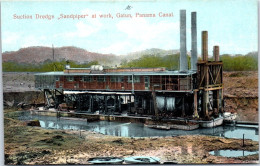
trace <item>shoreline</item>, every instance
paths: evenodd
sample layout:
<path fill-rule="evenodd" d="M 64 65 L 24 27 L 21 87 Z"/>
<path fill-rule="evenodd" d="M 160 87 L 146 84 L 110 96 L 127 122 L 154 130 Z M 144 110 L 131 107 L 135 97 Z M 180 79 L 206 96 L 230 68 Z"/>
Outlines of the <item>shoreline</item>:
<path fill-rule="evenodd" d="M 111 156 L 118 157 L 141 156 L 148 156 L 159 157 L 162 163 L 163 162 L 176 160 L 179 164 L 189 164 L 230 163 L 258 163 L 258 154 L 246 157 L 230 158 L 210 155 L 209 151 L 222 149 L 237 150 L 246 150 L 253 151 L 258 150 L 258 142 L 246 139 L 245 141 L 246 147 L 241 147 L 242 139 L 230 139 L 213 136 L 195 135 L 177 136 L 134 138 L 105 135 L 90 131 L 69 130 L 45 129 L 38 127 L 32 127 L 26 126 L 20 121 L 15 119 L 15 113 L 5 111 L 5 154 L 9 155 L 8 159 L 12 159 L 15 162 L 24 151 L 26 148 L 26 152 L 35 154 L 43 153 L 47 153 L 42 156 L 36 157 L 30 157 L 29 153 L 23 162 L 25 164 L 66 164 L 70 163 L 77 164 L 88 164 L 87 159 L 92 157 Z M 8 132 L 15 128 L 16 129 L 16 133 Z M 11 138 L 20 138 L 20 140 Z M 24 132 L 19 132 L 21 130 Z"/>

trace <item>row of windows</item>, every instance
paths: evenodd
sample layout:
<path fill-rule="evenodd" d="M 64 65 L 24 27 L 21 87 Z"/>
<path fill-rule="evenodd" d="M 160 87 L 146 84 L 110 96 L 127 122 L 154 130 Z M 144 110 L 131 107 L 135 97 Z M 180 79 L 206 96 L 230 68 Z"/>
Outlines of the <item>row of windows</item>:
<path fill-rule="evenodd" d="M 104 76 L 99 76 L 95 77 L 91 76 L 81 76 L 80 79 L 80 81 L 87 82 L 92 82 L 97 80 L 99 82 L 106 82 L 106 77 Z M 124 82 L 124 77 L 122 76 L 110 76 L 110 82 Z M 66 76 L 66 81 L 70 81 L 70 82 L 74 81 L 74 77 L 72 76 Z M 140 82 L 140 76 L 134 76 L 133 79 L 134 77 L 134 82 L 136 83 Z M 128 76 L 128 81 L 129 83 L 132 82 L 132 76 Z M 59 81 L 60 79 L 60 77 L 58 76 L 56 76 L 56 81 Z"/>

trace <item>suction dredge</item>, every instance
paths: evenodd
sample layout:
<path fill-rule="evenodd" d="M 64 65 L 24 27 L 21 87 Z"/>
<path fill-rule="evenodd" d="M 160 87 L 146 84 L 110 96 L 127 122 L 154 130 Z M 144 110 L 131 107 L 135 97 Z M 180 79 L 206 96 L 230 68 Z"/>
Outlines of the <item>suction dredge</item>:
<path fill-rule="evenodd" d="M 105 68 L 100 65 L 95 65 L 88 68 L 72 68 L 67 64 L 63 72 L 51 72 L 35 74 L 35 84 L 36 88 L 43 90 L 45 96 L 47 108 L 52 108 L 61 112 L 66 111 L 74 112 L 70 115 L 80 113 L 85 115 L 93 116 L 106 117 L 110 120 L 131 121 L 138 119 L 148 127 L 163 129 L 169 129 L 174 128 L 186 130 L 196 129 L 200 126 L 205 127 L 214 127 L 223 123 L 224 104 L 223 101 L 223 64 L 219 59 L 219 46 L 213 46 L 213 60 L 209 62 L 208 55 L 208 31 L 201 31 L 202 45 L 202 60 L 198 61 L 197 52 L 197 33 L 196 12 L 191 12 L 191 64 L 189 69 L 186 45 L 186 10 L 180 10 L 180 47 L 179 70 L 175 71 L 167 70 L 163 67 L 157 68 Z"/>

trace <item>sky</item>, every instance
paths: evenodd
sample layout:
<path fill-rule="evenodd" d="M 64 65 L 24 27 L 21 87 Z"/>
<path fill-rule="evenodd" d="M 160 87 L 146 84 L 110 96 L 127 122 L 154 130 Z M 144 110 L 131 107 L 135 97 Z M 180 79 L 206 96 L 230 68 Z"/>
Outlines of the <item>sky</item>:
<path fill-rule="evenodd" d="M 201 54 L 201 31 L 207 30 L 209 38 L 209 55 L 212 55 L 214 45 L 220 45 L 220 54 L 244 54 L 257 50 L 258 43 L 257 0 L 174 0 L 170 1 L 164 0 L 155 0 L 153 1 L 101 1 L 47 2 L 1 2 L 2 11 L 1 15 L 2 35 L 2 51 L 16 51 L 22 48 L 33 46 L 42 46 L 53 47 L 73 46 L 85 49 L 92 52 L 123 55 L 133 52 L 152 48 L 156 48 L 168 50 L 180 48 L 180 42 L 179 11 L 185 8 L 187 19 L 187 51 L 191 51 L 191 12 L 197 11 L 198 54 Z M 66 15 L 89 15 L 85 18 L 75 19 L 59 19 L 61 14 Z M 157 17 L 136 17 L 136 13 L 145 14 L 155 14 Z M 36 19 L 37 14 L 42 16 L 53 15 L 54 19 Z M 118 18 L 117 13 L 124 14 L 131 14 L 133 18 Z M 173 14 L 173 17 L 159 17 L 159 12 Z M 102 14 L 110 14 L 114 18 L 98 18 Z M 32 16 L 32 19 L 17 19 L 15 15 L 21 17 L 25 15 L 29 17 Z M 96 18 L 91 17 L 96 14 Z"/>

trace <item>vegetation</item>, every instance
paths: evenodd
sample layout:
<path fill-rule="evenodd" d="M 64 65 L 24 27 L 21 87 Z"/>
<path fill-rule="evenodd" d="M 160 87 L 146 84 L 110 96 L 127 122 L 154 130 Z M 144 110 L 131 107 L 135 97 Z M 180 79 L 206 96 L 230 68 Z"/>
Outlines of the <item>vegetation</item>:
<path fill-rule="evenodd" d="M 157 55 L 144 55 L 138 59 L 133 60 L 129 62 L 125 61 L 122 62 L 121 65 L 122 68 L 127 67 L 133 67 L 131 68 L 138 67 L 166 67 L 167 69 L 176 70 L 179 68 L 179 54 L 176 54 L 172 55 L 161 56 Z"/>
<path fill-rule="evenodd" d="M 165 67 L 170 70 L 178 70 L 179 66 L 179 54 L 172 54 L 174 55 L 159 56 L 155 55 L 149 56 L 151 55 L 144 55 L 140 58 L 129 62 L 125 61 L 121 63 L 121 67 Z M 223 61 L 223 67 L 224 71 L 254 71 L 258 69 L 258 58 L 257 53 L 250 53 L 246 55 L 237 55 L 231 56 L 233 55 L 225 54 L 220 56 L 220 60 Z M 188 62 L 190 68 L 190 56 L 188 56 Z M 214 58 L 209 58 L 210 61 Z"/>
<path fill-rule="evenodd" d="M 84 68 L 92 66 L 90 65 L 95 65 L 99 63 L 96 61 L 91 62 L 82 64 L 79 64 L 73 61 L 70 61 L 68 62 L 64 60 L 62 61 L 55 61 L 57 62 L 45 61 L 44 63 L 36 64 L 22 64 L 14 62 L 3 62 L 3 71 L 6 72 L 18 72 L 16 71 L 23 72 L 41 72 L 58 71 L 63 71 L 66 64 L 69 63 L 70 66 L 74 68 Z"/>
<path fill-rule="evenodd" d="M 227 71 L 254 71 L 258 69 L 258 58 L 257 53 L 250 53 L 246 55 L 237 55 L 233 56 L 226 54 L 222 55 L 219 59 L 223 61 L 224 70 Z"/>
<path fill-rule="evenodd" d="M 155 67 L 165 67 L 169 70 L 179 70 L 179 53 L 177 54 L 173 54 L 164 56 L 160 55 L 144 55 L 137 59 L 131 60 L 132 61 L 123 60 L 120 65 L 123 68 L 129 68 L 146 67 L 150 68 Z M 224 71 L 254 71 L 258 69 L 258 59 L 257 52 L 253 52 L 245 55 L 233 55 L 225 54 L 220 56 L 220 60 L 223 61 L 223 67 Z M 16 72 L 18 71 L 23 72 L 39 72 L 58 71 L 62 71 L 67 63 L 66 60 L 53 62 L 48 60 L 40 64 L 22 64 L 14 62 L 3 62 L 3 72 Z M 80 64 L 71 60 L 69 63 L 71 67 L 80 68 L 90 67 L 92 65 L 96 65 L 100 63 L 97 61 L 93 61 L 88 63 Z M 190 56 L 188 56 L 188 63 L 190 68 Z M 212 56 L 209 60 L 213 60 Z"/>

